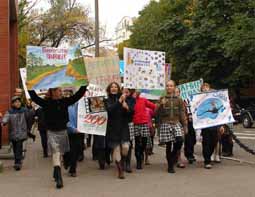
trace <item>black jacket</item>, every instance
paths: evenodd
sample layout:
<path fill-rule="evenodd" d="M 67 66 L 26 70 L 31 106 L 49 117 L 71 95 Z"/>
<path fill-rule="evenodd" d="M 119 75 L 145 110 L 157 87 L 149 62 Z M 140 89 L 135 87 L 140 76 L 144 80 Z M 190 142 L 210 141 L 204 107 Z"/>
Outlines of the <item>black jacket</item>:
<path fill-rule="evenodd" d="M 109 95 L 109 98 L 105 100 L 106 108 L 106 109 L 108 113 L 108 120 L 107 127 L 106 138 L 110 146 L 113 144 L 119 144 L 122 142 L 128 142 L 130 137 L 129 136 L 128 122 L 127 115 L 127 110 L 123 108 L 121 103 L 119 101 L 120 95 Z"/>
<path fill-rule="evenodd" d="M 135 107 L 136 99 L 130 96 L 126 98 L 126 103 L 128 104 L 129 110 L 126 115 L 127 116 L 126 118 L 128 119 L 128 123 L 129 123 L 133 122 L 134 108 Z"/>
<path fill-rule="evenodd" d="M 68 106 L 72 105 L 75 103 L 85 94 L 86 90 L 86 86 L 82 86 L 74 96 L 67 98 L 66 98 L 55 100 L 50 99 L 46 100 L 43 99 L 38 96 L 35 91 L 29 91 L 30 96 L 33 101 L 37 104 L 43 108 L 44 112 L 45 123 L 47 128 L 47 130 L 55 131 L 59 131 L 64 130 L 67 128 L 67 124 L 69 120 L 68 113 Z"/>
<path fill-rule="evenodd" d="M 45 131 L 47 130 L 45 122 L 44 113 L 43 108 L 41 107 L 36 110 L 36 115 L 38 119 L 37 122 L 38 120 L 38 130 L 41 131 Z"/>

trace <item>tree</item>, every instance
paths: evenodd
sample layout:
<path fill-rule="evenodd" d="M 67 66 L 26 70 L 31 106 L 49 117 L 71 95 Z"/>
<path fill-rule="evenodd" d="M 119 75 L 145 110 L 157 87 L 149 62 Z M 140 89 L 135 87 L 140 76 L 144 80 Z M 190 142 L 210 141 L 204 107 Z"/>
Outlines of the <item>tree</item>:
<path fill-rule="evenodd" d="M 255 9 L 255 4 L 253 0 L 230 1 L 228 0 L 192 0 L 181 0 L 177 1 L 171 0 L 161 0 L 157 2 L 152 1 L 149 5 L 142 10 L 139 17 L 132 28 L 133 34 L 129 41 L 131 47 L 166 51 L 167 59 L 174 65 L 173 74 L 173 78 L 181 82 L 202 78 L 220 88 L 229 86 L 234 87 L 244 86 L 248 81 L 254 79 L 255 73 L 254 58 L 255 50 L 254 46 L 255 25 L 254 21 Z"/>

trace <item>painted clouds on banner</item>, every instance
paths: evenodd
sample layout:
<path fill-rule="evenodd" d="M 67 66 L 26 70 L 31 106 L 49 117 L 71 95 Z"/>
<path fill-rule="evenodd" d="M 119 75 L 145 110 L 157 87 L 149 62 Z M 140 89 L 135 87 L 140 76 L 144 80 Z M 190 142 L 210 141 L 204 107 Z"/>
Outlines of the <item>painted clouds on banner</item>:
<path fill-rule="evenodd" d="M 119 66 L 119 58 L 116 56 L 112 56 L 108 57 L 90 58 L 85 58 L 86 68 L 87 73 L 89 82 L 93 84 L 98 85 L 104 88 L 106 88 L 108 84 L 112 82 L 116 82 L 120 83 L 121 82 Z"/>
<path fill-rule="evenodd" d="M 85 66 L 81 51 L 78 45 L 75 47 L 66 49 L 62 48 L 43 47 L 33 46 L 27 46 L 27 85 L 28 89 L 40 90 L 44 90 L 49 88 L 60 87 L 65 87 L 86 85 L 87 83 L 86 73 Z"/>
<path fill-rule="evenodd" d="M 125 64 L 124 81 L 124 87 L 128 88 L 143 89 L 156 89 L 161 90 L 165 88 L 165 53 L 157 51 L 149 51 L 136 49 L 124 48 L 124 60 Z"/>
<path fill-rule="evenodd" d="M 80 98 L 78 105 L 78 120 L 77 120 L 79 132 L 89 134 L 105 136 L 106 135 L 107 123 L 108 116 L 107 115 L 104 104 L 104 97 L 85 97 L 81 99 Z"/>
<path fill-rule="evenodd" d="M 206 93 L 202 93 L 194 95 L 190 97 L 191 104 L 191 108 L 193 120 L 193 125 L 195 129 L 200 129 L 207 128 L 215 126 L 217 126 L 234 122 L 234 120 L 231 109 L 229 99 L 228 90 L 218 90 L 220 91 L 215 91 Z"/>

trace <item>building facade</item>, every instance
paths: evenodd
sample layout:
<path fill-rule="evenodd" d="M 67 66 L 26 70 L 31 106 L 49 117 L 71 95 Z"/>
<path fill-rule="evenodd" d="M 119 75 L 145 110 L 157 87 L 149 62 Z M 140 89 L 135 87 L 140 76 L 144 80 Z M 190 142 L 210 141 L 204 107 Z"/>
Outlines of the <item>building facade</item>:
<path fill-rule="evenodd" d="M 10 101 L 15 89 L 18 85 L 19 81 L 18 66 L 18 36 L 17 18 L 18 0 L 1 0 L 0 7 L 0 88 L 0 111 L 3 115 L 10 106 Z M 7 133 L 5 128 L 3 131 L 3 141 L 7 143 Z"/>
<path fill-rule="evenodd" d="M 131 35 L 130 27 L 133 25 L 134 20 L 135 19 L 127 16 L 126 16 L 121 19 L 121 20 L 118 24 L 115 30 L 116 38 L 115 37 L 116 43 L 117 44 L 118 44 L 126 40 L 128 40 Z"/>

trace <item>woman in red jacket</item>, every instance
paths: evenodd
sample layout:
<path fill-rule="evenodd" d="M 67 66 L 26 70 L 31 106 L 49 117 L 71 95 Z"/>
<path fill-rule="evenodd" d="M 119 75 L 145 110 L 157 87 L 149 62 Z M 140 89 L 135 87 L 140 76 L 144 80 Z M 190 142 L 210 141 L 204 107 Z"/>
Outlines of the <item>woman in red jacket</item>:
<path fill-rule="evenodd" d="M 142 169 L 142 165 L 144 160 L 144 153 L 146 148 L 147 142 L 147 140 L 150 136 L 150 130 L 148 124 L 148 115 L 146 112 L 146 108 L 151 108 L 154 112 L 156 108 L 156 105 L 149 101 L 145 98 L 140 97 L 140 92 L 136 92 L 135 94 L 136 102 L 134 109 L 134 114 L 133 119 L 135 131 L 135 154 L 137 162 L 137 167 L 136 165 L 137 170 Z"/>

